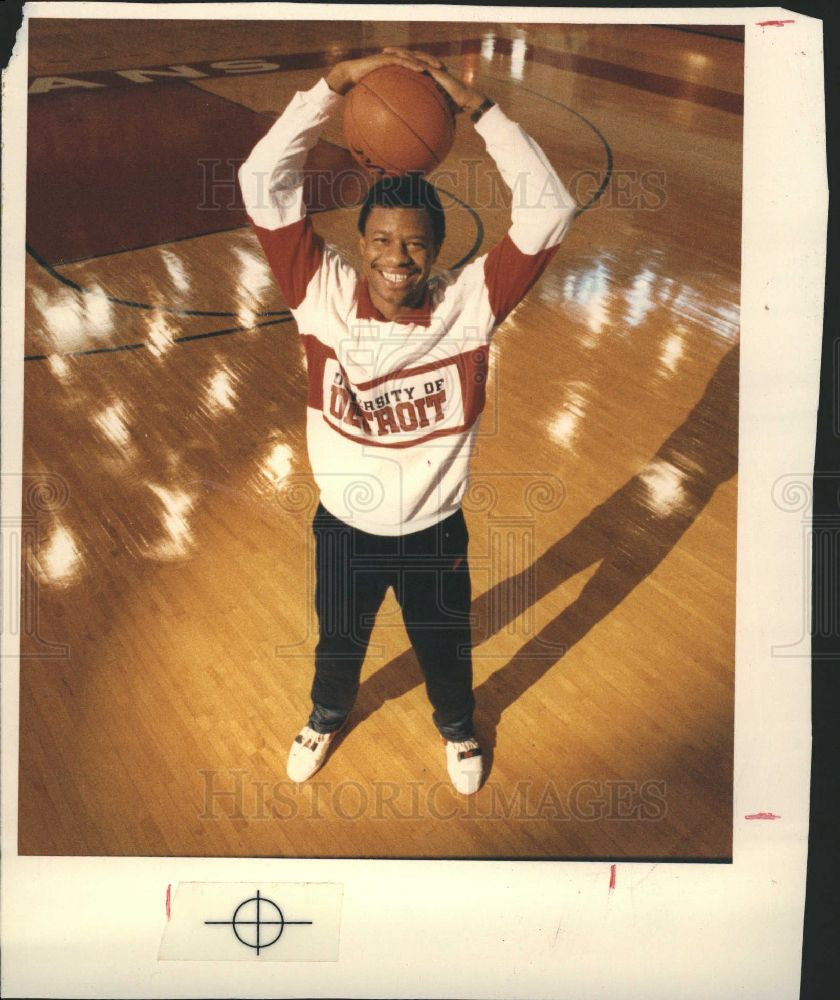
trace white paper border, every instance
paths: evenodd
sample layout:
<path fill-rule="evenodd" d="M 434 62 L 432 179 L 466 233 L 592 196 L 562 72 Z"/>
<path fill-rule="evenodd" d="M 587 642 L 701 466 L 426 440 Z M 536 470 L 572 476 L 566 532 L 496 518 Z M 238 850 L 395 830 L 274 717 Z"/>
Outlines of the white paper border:
<path fill-rule="evenodd" d="M 3 627 L 2 896 L 3 996 L 410 996 L 702 998 L 713 996 L 795 997 L 798 993 L 808 816 L 810 650 L 807 635 L 807 507 L 798 508 L 789 482 L 808 485 L 813 459 L 819 367 L 827 194 L 825 167 L 821 22 L 779 8 L 629 9 L 391 7 L 266 4 L 30 4 L 29 17 L 347 19 L 525 21 L 746 24 L 741 434 L 739 476 L 734 864 L 618 864 L 616 892 L 608 893 L 609 863 L 516 862 L 423 862 L 316 860 L 17 858 L 16 853 L 18 694 L 15 635 Z M 257 965 L 157 963 L 166 886 L 181 880 L 253 880 L 344 882 L 341 961 L 329 967 Z M 22 378 L 26 63 L 21 41 L 4 79 L 3 166 L 3 474 L 20 472 Z M 3 528 L 20 518 L 20 497 L 8 489 L 3 491 Z M 19 575 L 6 552 L 3 596 L 13 600 Z M 777 813 L 779 821 L 746 821 L 743 816 L 764 811 Z M 757 21 L 794 20 L 783 27 L 757 28 Z M 772 655 L 786 645 L 792 655 Z"/>

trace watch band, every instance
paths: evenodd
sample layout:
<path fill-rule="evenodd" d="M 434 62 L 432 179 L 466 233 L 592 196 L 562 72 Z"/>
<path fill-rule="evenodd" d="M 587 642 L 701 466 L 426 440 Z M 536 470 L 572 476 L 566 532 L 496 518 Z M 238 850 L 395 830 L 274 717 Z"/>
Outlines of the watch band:
<path fill-rule="evenodd" d="M 477 123 L 486 112 L 496 105 L 490 98 L 485 98 L 476 110 L 470 114 L 470 120 L 473 124 Z"/>

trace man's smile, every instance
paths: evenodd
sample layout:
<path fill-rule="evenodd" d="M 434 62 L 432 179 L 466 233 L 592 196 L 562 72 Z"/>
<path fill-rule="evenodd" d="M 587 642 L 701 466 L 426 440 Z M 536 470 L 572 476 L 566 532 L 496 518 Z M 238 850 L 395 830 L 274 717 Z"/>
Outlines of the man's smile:
<path fill-rule="evenodd" d="M 405 282 L 417 272 L 414 271 L 407 272 L 405 271 L 398 271 L 388 270 L 381 268 L 375 268 L 376 271 L 389 282 L 396 285 L 401 284 Z"/>
<path fill-rule="evenodd" d="M 372 302 L 390 320 L 401 310 L 415 309 L 422 298 L 437 253 L 429 213 L 423 208 L 389 207 L 376 205 L 370 210 L 360 242 L 364 275 L 368 281 Z"/>

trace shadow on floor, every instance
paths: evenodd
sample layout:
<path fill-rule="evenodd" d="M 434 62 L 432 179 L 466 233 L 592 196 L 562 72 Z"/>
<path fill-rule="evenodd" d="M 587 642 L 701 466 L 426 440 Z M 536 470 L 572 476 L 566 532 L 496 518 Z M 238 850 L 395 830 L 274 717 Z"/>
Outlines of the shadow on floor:
<path fill-rule="evenodd" d="M 505 710 L 535 683 L 658 566 L 703 509 L 718 487 L 737 472 L 739 347 L 735 345 L 722 358 L 702 396 L 687 417 L 639 472 L 522 572 L 498 583 L 473 601 L 474 647 L 480 646 L 527 609 L 576 574 L 600 562 L 578 597 L 537 634 L 529 638 L 509 661 L 486 678 L 476 690 L 476 728 L 491 766 L 497 726 Z M 363 682 L 345 734 L 390 700 L 398 698 L 422 682 L 414 653 L 409 647 Z"/>

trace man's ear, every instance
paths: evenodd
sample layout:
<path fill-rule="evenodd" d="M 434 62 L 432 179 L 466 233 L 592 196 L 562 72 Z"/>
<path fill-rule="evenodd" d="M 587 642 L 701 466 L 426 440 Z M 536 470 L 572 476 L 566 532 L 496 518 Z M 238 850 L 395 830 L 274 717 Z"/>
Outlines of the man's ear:
<path fill-rule="evenodd" d="M 366 246 L 366 242 L 365 237 L 362 232 L 359 237 L 359 248 L 363 257 L 365 252 Z"/>

